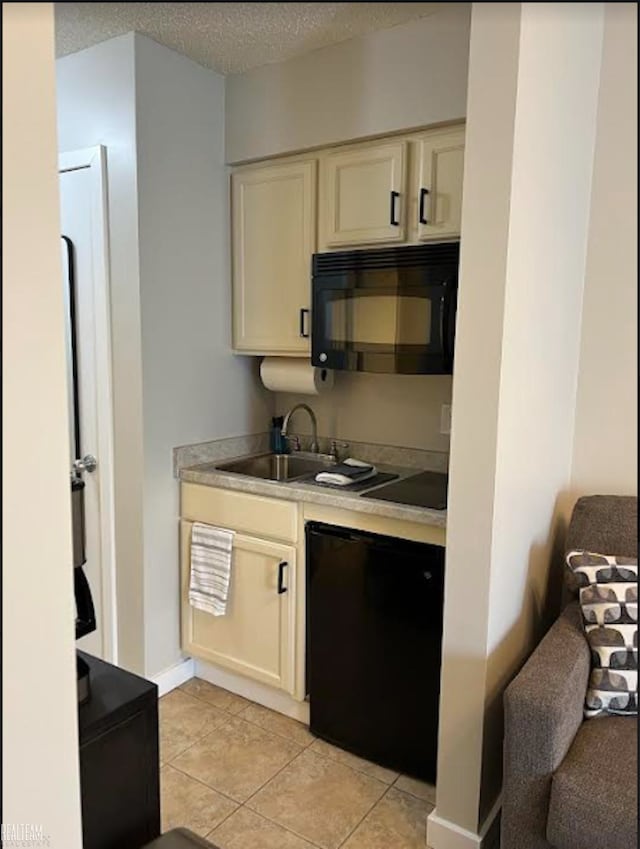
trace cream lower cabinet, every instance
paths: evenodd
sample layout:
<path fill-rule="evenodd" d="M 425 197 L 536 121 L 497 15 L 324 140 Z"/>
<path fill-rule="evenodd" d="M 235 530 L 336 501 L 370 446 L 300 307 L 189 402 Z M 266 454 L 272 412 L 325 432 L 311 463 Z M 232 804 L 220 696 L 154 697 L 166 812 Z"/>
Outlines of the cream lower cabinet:
<path fill-rule="evenodd" d="M 233 349 L 240 353 L 308 355 L 310 348 L 310 277 L 311 257 L 316 247 L 316 160 L 306 160 L 247 166 L 235 171 L 231 178 L 232 233 L 233 323 Z"/>
<path fill-rule="evenodd" d="M 181 485 L 180 559 L 181 567 L 181 646 L 184 653 L 290 694 L 298 703 L 305 700 L 306 584 L 304 538 L 305 522 L 313 521 L 437 545 L 446 545 L 444 528 L 316 504 L 293 502 L 186 482 Z M 197 521 L 235 530 L 229 600 L 226 615 L 217 617 L 191 607 L 189 597 L 191 527 Z"/>
<path fill-rule="evenodd" d="M 228 520 L 234 510 L 240 509 L 245 517 L 255 516 L 256 532 L 263 532 L 273 513 L 270 499 L 227 493 L 231 507 L 225 505 L 218 520 L 208 509 L 204 491 L 202 502 L 202 516 L 193 515 L 193 509 L 188 509 L 189 519 L 181 519 L 181 575 L 182 649 L 193 656 L 292 694 L 295 686 L 295 638 L 297 551 L 294 545 L 265 538 L 240 529 L 236 531 L 234 539 L 231 582 L 226 615 L 216 617 L 189 605 L 190 548 L 193 519 L 233 529 Z M 197 507 L 198 491 L 207 487 L 189 486 L 191 503 Z M 222 501 L 226 495 L 218 490 L 209 490 L 215 499 L 217 493 Z M 296 511 L 295 505 L 281 502 L 274 507 L 282 506 Z"/>

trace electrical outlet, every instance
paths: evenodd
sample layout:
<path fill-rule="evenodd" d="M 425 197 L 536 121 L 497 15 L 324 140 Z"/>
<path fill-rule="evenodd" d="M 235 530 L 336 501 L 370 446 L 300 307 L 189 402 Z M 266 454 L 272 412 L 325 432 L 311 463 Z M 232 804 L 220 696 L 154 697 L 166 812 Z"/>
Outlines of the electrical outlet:
<path fill-rule="evenodd" d="M 442 434 L 449 435 L 451 431 L 451 404 L 444 404 L 441 406 L 441 410 L 440 433 Z"/>

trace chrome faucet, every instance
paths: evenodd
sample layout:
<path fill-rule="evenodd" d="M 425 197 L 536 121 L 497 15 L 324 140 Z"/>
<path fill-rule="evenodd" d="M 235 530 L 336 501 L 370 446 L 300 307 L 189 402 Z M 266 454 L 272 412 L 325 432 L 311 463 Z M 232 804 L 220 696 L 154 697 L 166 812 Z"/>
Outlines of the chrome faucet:
<path fill-rule="evenodd" d="M 317 437 L 317 422 L 316 417 L 312 409 L 307 405 L 303 403 L 299 403 L 290 409 L 284 418 L 283 424 L 280 432 L 285 439 L 287 436 L 287 431 L 291 417 L 296 410 L 303 409 L 308 412 L 312 426 L 312 440 L 310 450 L 313 453 L 318 453 L 319 449 Z"/>

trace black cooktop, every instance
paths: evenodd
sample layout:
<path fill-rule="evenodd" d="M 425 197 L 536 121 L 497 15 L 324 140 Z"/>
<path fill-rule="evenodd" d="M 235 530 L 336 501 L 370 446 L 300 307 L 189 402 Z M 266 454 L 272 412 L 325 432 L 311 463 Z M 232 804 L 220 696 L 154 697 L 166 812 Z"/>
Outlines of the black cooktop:
<path fill-rule="evenodd" d="M 427 471 L 413 475 L 400 481 L 382 486 L 372 492 L 365 493 L 365 497 L 373 499 L 388 501 L 438 510 L 446 510 L 447 502 L 448 477 L 446 474 Z"/>

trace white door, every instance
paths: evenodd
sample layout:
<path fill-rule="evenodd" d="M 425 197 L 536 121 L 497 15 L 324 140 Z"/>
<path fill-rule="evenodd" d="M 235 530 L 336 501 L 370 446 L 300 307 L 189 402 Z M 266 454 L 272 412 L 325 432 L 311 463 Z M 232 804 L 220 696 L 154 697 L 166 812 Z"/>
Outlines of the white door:
<path fill-rule="evenodd" d="M 70 469 L 70 475 L 84 482 L 84 572 L 88 581 L 95 611 L 96 630 L 78 640 L 78 647 L 95 656 L 111 661 L 115 660 L 115 597 L 113 556 L 112 461 L 112 415 L 111 411 L 109 326 L 106 263 L 104 188 L 104 160 L 101 148 L 61 156 L 60 179 L 63 284 L 66 303 L 66 328 L 71 462 L 83 461 L 84 468 Z M 73 534 L 79 533 L 76 521 Z M 95 469 L 90 458 L 96 458 Z"/>

